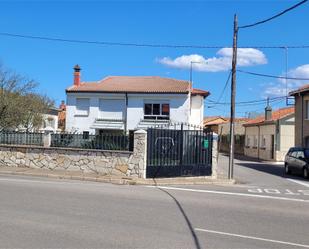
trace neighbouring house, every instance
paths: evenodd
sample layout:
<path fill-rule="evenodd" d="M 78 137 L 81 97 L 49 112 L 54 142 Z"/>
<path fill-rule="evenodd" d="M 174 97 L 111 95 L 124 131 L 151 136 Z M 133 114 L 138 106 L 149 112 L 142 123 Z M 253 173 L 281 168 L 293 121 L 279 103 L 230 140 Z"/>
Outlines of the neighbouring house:
<path fill-rule="evenodd" d="M 218 128 L 220 124 L 224 123 L 229 119 L 219 116 L 209 116 L 204 118 L 203 123 L 204 129 L 208 129 L 218 134 L 219 133 L 219 129 Z"/>
<path fill-rule="evenodd" d="M 95 82 L 80 82 L 80 68 L 77 64 L 74 68 L 74 84 L 66 89 L 67 100 L 66 103 L 66 121 L 65 123 L 66 131 L 73 132 L 91 134 L 99 134 L 103 132 L 120 131 L 128 132 L 140 129 L 146 129 L 155 125 L 162 125 L 176 122 L 202 126 L 204 113 L 204 99 L 209 95 L 208 91 L 191 88 L 191 84 L 187 81 L 153 76 L 110 76 Z"/>
<path fill-rule="evenodd" d="M 303 86 L 296 90 L 289 93 L 290 96 L 294 96 L 295 100 L 295 146 L 309 147 L 309 84 Z"/>
<path fill-rule="evenodd" d="M 234 121 L 234 137 L 235 145 L 234 150 L 236 154 L 244 154 L 245 140 L 245 129 L 244 124 L 251 120 L 252 119 L 246 118 L 235 118 Z M 224 118 L 227 120 L 224 122 L 219 124 L 218 127 L 218 134 L 220 139 L 219 142 L 219 150 L 222 152 L 229 152 L 230 148 L 230 136 L 229 138 L 230 130 L 230 118 Z"/>
<path fill-rule="evenodd" d="M 50 108 L 48 108 L 45 112 L 41 114 L 42 116 L 42 123 L 40 126 L 36 127 L 32 127 L 32 124 L 30 124 L 30 128 L 27 129 L 25 126 L 21 126 L 16 129 L 16 131 L 24 132 L 28 131 L 29 132 L 44 132 L 46 131 L 55 132 L 53 133 L 61 131 L 58 128 L 58 117 L 59 109 L 54 107 Z"/>
<path fill-rule="evenodd" d="M 61 111 L 57 108 L 49 108 L 46 113 L 43 114 L 43 123 L 41 127 L 38 130 L 42 132 L 45 131 L 57 132 L 61 131 L 58 128 L 58 119 L 59 111 Z"/>
<path fill-rule="evenodd" d="M 244 155 L 255 158 L 264 160 L 283 161 L 286 154 L 290 147 L 294 147 L 294 126 L 295 120 L 294 107 L 283 108 L 273 111 L 271 107 L 267 106 L 265 109 L 265 116 L 260 116 L 247 122 L 244 126 L 245 128 L 245 144 Z"/>

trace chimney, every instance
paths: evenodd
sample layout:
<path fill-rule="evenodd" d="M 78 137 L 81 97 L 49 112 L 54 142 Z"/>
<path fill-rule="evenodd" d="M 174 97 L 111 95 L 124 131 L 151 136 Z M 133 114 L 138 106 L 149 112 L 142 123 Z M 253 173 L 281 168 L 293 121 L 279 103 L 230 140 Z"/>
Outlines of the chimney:
<path fill-rule="evenodd" d="M 267 100 L 267 105 L 265 109 L 265 121 L 271 121 L 272 119 L 272 109 L 270 105 L 269 104 L 269 97 Z"/>
<path fill-rule="evenodd" d="M 61 111 L 62 111 L 66 109 L 65 101 L 63 100 L 62 100 L 60 105 L 59 108 Z"/>
<path fill-rule="evenodd" d="M 77 63 L 74 67 L 74 86 L 79 86 L 80 84 L 80 71 L 81 69 L 79 65 Z"/>

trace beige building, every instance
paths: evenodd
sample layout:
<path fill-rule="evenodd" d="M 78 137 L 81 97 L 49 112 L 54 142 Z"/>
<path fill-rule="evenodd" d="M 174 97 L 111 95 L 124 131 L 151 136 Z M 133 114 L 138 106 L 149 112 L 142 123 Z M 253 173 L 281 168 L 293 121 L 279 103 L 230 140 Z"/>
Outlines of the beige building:
<path fill-rule="evenodd" d="M 211 116 L 207 117 L 204 117 L 203 123 L 204 129 L 209 129 L 214 132 L 218 134 L 219 134 L 219 128 L 218 130 L 219 125 L 228 121 L 228 119 L 220 116 Z"/>
<path fill-rule="evenodd" d="M 243 125 L 249 121 L 251 119 L 247 118 L 235 118 L 234 123 L 234 137 L 235 145 L 234 150 L 236 154 L 244 154 L 245 133 L 245 128 Z M 230 136 L 229 138 L 230 132 L 230 119 L 226 118 L 227 121 L 218 125 L 218 134 L 220 138 L 219 148 L 221 152 L 229 152 L 230 148 Z"/>
<path fill-rule="evenodd" d="M 309 147 L 309 84 L 289 93 L 290 96 L 294 96 L 295 98 L 295 146 L 308 147 Z"/>
<path fill-rule="evenodd" d="M 244 125 L 245 129 L 245 145 L 244 154 L 247 156 L 259 159 L 266 160 L 279 161 L 283 161 L 286 154 L 290 147 L 294 147 L 294 123 L 295 119 L 294 114 L 294 107 L 284 108 L 273 111 L 270 106 L 265 108 L 265 115 L 249 121 Z"/>

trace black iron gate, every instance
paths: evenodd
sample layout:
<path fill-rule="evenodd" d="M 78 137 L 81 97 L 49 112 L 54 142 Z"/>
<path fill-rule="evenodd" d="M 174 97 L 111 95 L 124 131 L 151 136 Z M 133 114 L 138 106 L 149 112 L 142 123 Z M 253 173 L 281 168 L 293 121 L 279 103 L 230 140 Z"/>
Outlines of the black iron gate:
<path fill-rule="evenodd" d="M 201 130 L 185 130 L 159 129 L 151 128 L 147 130 L 147 161 L 146 178 L 164 177 L 189 176 L 200 176 L 211 175 L 212 155 L 212 148 L 213 136 L 212 132 L 208 132 Z"/>

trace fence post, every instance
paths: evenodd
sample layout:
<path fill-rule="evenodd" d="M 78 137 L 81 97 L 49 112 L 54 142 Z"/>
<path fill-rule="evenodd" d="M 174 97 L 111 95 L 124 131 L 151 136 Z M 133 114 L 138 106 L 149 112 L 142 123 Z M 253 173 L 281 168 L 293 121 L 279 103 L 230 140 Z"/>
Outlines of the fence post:
<path fill-rule="evenodd" d="M 134 132 L 134 142 L 133 157 L 136 159 L 137 165 L 135 165 L 136 171 L 138 173 L 138 177 L 146 179 L 146 171 L 147 151 L 147 132 L 144 130 L 138 130 Z"/>
<path fill-rule="evenodd" d="M 51 135 L 52 131 L 48 130 L 45 130 L 43 136 L 43 146 L 46 147 L 50 147 L 51 145 Z"/>
<path fill-rule="evenodd" d="M 213 136 L 212 149 L 212 178 L 218 179 L 217 178 L 217 174 L 218 174 L 217 170 L 218 166 L 218 134 L 214 133 L 211 135 Z"/>

